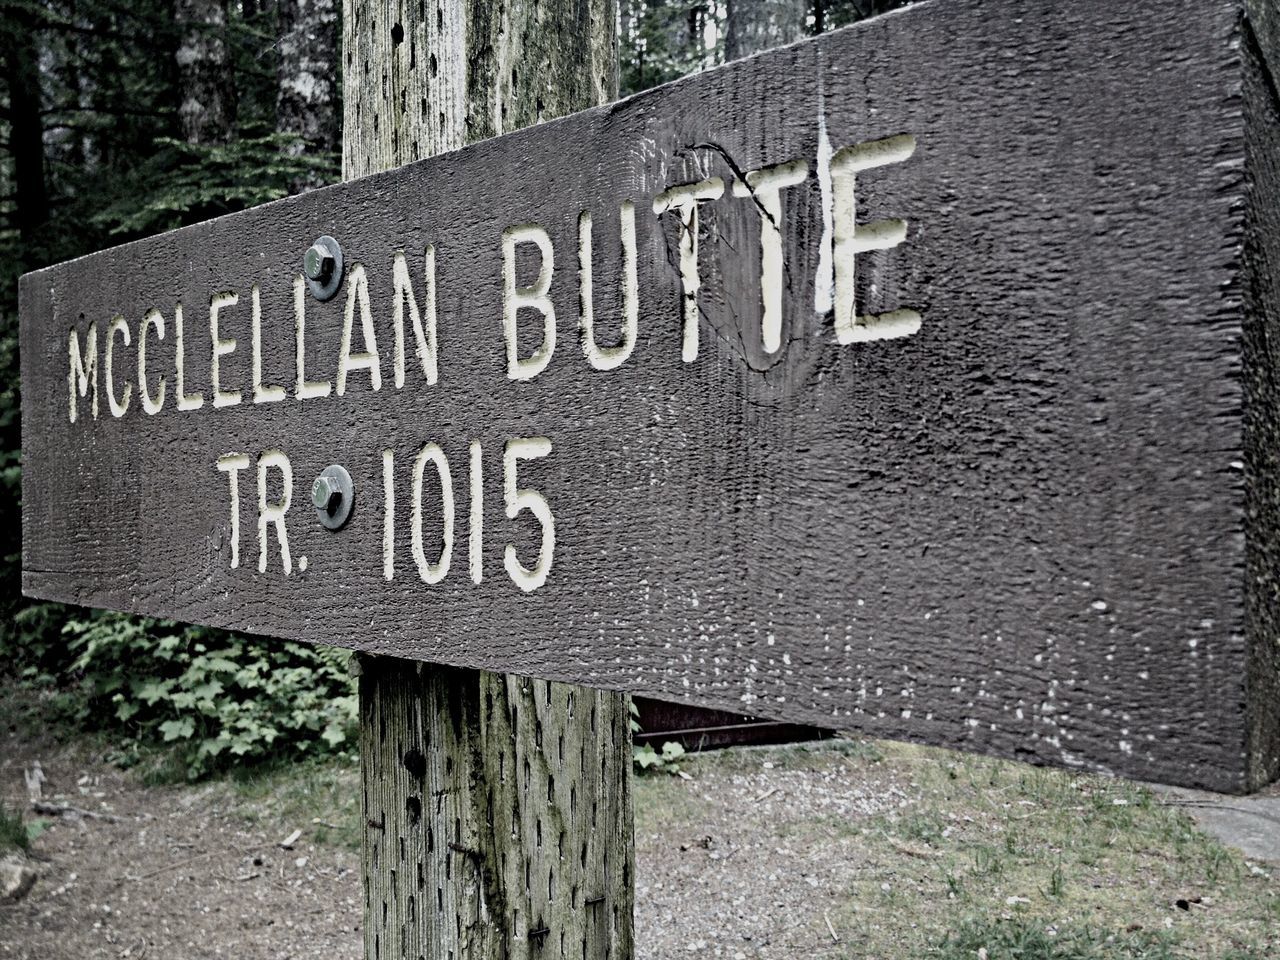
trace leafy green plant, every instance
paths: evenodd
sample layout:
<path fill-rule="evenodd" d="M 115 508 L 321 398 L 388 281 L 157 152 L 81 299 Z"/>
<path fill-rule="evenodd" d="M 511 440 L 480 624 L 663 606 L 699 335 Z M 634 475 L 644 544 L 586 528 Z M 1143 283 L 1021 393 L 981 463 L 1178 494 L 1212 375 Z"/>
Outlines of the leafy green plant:
<path fill-rule="evenodd" d="M 673 774 L 679 773 L 678 760 L 685 756 L 686 752 L 682 744 L 675 741 L 667 741 L 662 744 L 660 753 L 651 744 L 633 745 L 632 750 L 634 764 L 640 771 L 653 770 L 661 770 Z M 629 723 L 632 735 L 642 731 L 639 721 L 639 712 L 633 700 L 628 702 L 630 717 Z"/>
<path fill-rule="evenodd" d="M 12 613 L 5 628 L 0 631 L 0 659 L 11 676 L 26 683 L 46 687 L 54 684 L 59 673 L 69 665 L 69 658 L 61 630 L 67 615 L 67 608 L 55 603 L 34 603 L 17 609 Z"/>
<path fill-rule="evenodd" d="M 31 838 L 19 812 L 10 812 L 6 804 L 0 803 L 0 854 L 12 849 L 25 851 L 29 849 Z"/>
<path fill-rule="evenodd" d="M 660 752 L 655 750 L 651 744 L 633 745 L 633 761 L 640 770 L 660 770 L 674 774 L 679 772 L 678 760 L 685 756 L 686 751 L 680 743 L 675 741 L 667 741 L 662 744 Z"/>
<path fill-rule="evenodd" d="M 1061 899 L 1066 891 L 1066 881 L 1064 872 L 1060 861 L 1054 868 L 1051 873 L 1048 884 L 1047 889 L 1043 891 L 1046 896 L 1055 899 Z"/>
<path fill-rule="evenodd" d="M 71 618 L 63 628 L 76 680 L 64 698 L 71 718 L 83 726 L 123 734 L 127 744 L 170 743 L 188 777 L 197 778 L 234 763 L 303 758 L 339 748 L 353 741 L 357 716 L 355 688 L 347 667 L 348 651 L 276 640 L 255 639 L 204 628 L 101 611 Z"/>

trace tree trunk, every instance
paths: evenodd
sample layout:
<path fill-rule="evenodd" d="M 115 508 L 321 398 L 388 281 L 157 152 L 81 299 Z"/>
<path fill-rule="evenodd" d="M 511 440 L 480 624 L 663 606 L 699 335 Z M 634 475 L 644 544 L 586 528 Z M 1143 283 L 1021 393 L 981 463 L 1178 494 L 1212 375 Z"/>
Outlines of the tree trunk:
<path fill-rule="evenodd" d="M 47 46 L 45 58 L 47 73 L 61 81 L 62 97 L 75 118 L 87 107 L 82 71 L 86 44 L 84 35 L 77 30 L 68 30 L 57 35 Z M 86 133 L 83 127 L 76 125 L 58 132 L 56 152 L 49 151 L 55 165 L 63 165 L 78 172 L 87 168 Z M 76 0 L 68 0 L 63 9 L 63 16 L 78 28 L 92 28 L 80 15 Z"/>
<path fill-rule="evenodd" d="M 691 3 L 686 1 L 676 8 L 667 10 L 669 35 L 668 46 L 674 63 L 682 76 L 705 67 L 704 35 L 707 6 L 702 3 Z"/>
<path fill-rule="evenodd" d="M 556 956 L 627 960 L 632 956 L 633 851 L 628 697 L 573 686 L 377 657 L 362 657 L 360 682 L 363 801 L 367 829 L 364 855 L 365 957 L 483 960 Z M 501 7 L 479 0 L 440 0 L 427 6 L 386 0 L 345 0 L 343 178 L 356 178 L 609 100 L 617 95 L 614 0 L 509 0 Z"/>
<path fill-rule="evenodd" d="M 734 60 L 801 39 L 808 35 L 807 22 L 809 10 L 809 0 L 727 0 L 725 47 L 726 60 Z"/>
<path fill-rule="evenodd" d="M 37 33 L 33 16 L 23 8 L 11 13 L 0 34 L 5 48 L 3 52 L 10 116 L 10 150 L 13 160 L 15 206 L 13 222 L 18 232 L 21 247 L 20 256 L 24 270 L 44 266 L 43 236 L 49 213 L 48 193 L 45 181 L 45 158 L 41 114 L 42 94 Z"/>
<path fill-rule="evenodd" d="M 298 138 L 287 149 L 293 157 L 303 154 L 336 154 L 339 148 L 337 80 L 338 64 L 338 0 L 279 0 L 277 5 L 278 53 L 277 67 L 278 91 L 276 110 L 278 131 Z M 320 185 L 324 178 L 316 173 L 293 184 L 291 193 Z"/>
<path fill-rule="evenodd" d="M 232 61 L 227 36 L 227 0 L 176 0 L 175 13 L 180 29 L 180 42 L 176 53 L 181 94 L 179 117 L 183 136 L 188 143 L 199 145 L 226 143 L 235 135 L 236 99 Z"/>
<path fill-rule="evenodd" d="M 439 0 L 420 22 L 416 15 L 424 8 L 370 0 L 346 0 L 344 11 L 344 115 L 343 176 L 349 180 L 615 99 L 617 88 L 617 50 L 614 0 L 489 3 L 485 0 Z"/>

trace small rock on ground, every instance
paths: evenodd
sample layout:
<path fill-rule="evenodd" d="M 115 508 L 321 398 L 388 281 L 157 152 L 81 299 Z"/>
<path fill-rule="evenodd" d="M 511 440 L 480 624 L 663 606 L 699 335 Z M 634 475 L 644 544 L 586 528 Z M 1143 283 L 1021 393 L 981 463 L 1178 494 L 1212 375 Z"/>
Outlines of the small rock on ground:
<path fill-rule="evenodd" d="M 9 855 L 0 860 L 0 900 L 15 902 L 22 900 L 30 891 L 38 878 L 37 872 L 22 855 Z"/>

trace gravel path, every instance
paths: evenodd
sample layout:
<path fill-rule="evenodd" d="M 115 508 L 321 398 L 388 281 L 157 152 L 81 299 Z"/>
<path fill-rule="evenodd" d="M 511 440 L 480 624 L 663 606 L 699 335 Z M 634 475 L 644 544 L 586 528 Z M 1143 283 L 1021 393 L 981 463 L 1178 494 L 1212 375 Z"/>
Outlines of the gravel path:
<path fill-rule="evenodd" d="M 834 754 L 820 758 L 814 769 L 776 769 L 767 751 L 743 756 L 757 758 L 751 772 L 703 771 L 696 780 L 640 784 L 637 797 L 637 865 L 636 930 L 639 957 L 664 958 L 681 956 L 790 959 L 846 955 L 838 946 L 839 931 L 830 925 L 830 907 L 847 896 L 849 885 L 864 864 L 857 829 L 858 822 L 908 802 L 908 794 L 899 783 L 866 777 L 865 769 L 856 771 Z"/>

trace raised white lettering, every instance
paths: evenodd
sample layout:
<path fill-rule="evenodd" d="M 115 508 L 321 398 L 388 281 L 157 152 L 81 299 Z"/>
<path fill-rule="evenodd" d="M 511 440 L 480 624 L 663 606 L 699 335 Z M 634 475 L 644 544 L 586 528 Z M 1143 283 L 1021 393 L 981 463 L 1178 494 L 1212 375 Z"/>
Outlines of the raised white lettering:
<path fill-rule="evenodd" d="M 227 473 L 229 478 L 230 494 L 230 539 L 231 551 L 230 568 L 238 568 L 240 558 L 240 519 L 238 477 L 240 471 L 249 468 L 250 460 L 247 454 L 232 453 L 220 457 L 216 463 L 218 471 Z"/>
<path fill-rule="evenodd" d="M 483 577 L 483 561 L 482 554 L 483 532 L 483 474 L 482 449 L 480 441 L 475 440 L 470 443 L 469 526 L 469 572 L 473 584 L 481 584 Z"/>
<path fill-rule="evenodd" d="M 620 366 L 630 355 L 635 347 L 638 324 L 638 287 L 636 253 L 635 210 L 633 202 L 623 201 L 619 211 L 623 285 L 622 310 L 623 315 L 621 342 L 613 347 L 601 347 L 596 343 L 594 325 L 592 262 L 592 219 L 589 211 L 583 211 L 579 218 L 579 247 L 580 311 L 583 351 L 591 367 L 598 370 L 609 370 Z"/>
<path fill-rule="evenodd" d="M 876 221 L 860 225 L 856 223 L 855 181 L 857 172 L 906 161 L 915 151 L 916 141 L 912 135 L 900 135 L 843 148 L 832 156 L 830 166 L 832 196 L 835 330 L 838 343 L 843 344 L 889 339 L 913 335 L 920 329 L 922 318 L 916 311 L 904 308 L 877 315 L 858 315 L 856 308 L 856 255 L 866 251 L 892 248 L 906 240 L 907 221 L 896 219 Z"/>
<path fill-rule="evenodd" d="M 282 401 L 287 395 L 284 387 L 277 385 L 264 385 L 262 381 L 262 314 L 260 288 L 255 283 L 251 288 L 252 388 L 252 395 L 254 404 Z"/>
<path fill-rule="evenodd" d="M 237 342 L 234 338 L 221 338 L 219 332 L 219 315 L 222 309 L 236 305 L 239 299 L 238 294 L 231 292 L 222 292 L 212 296 L 209 311 L 210 334 L 212 347 L 211 364 L 211 380 L 213 396 L 213 407 L 220 408 L 240 404 L 241 394 L 239 390 L 222 390 L 220 380 L 220 358 L 234 352 Z"/>
<path fill-rule="evenodd" d="M 549 363 L 555 347 L 555 308 L 548 294 L 553 277 L 554 257 L 550 236 L 536 223 L 507 227 L 502 236 L 504 289 L 503 298 L 503 327 L 506 344 L 508 378 L 514 380 L 529 380 L 544 370 Z M 543 314 L 543 339 L 537 349 L 527 358 L 519 357 L 518 314 L 522 308 L 535 309 Z M 531 243 L 537 246 L 541 255 L 539 273 L 533 285 L 526 287 L 516 286 L 516 246 L 522 243 Z"/>
<path fill-rule="evenodd" d="M 700 288 L 700 276 L 698 262 L 698 202 L 717 199 L 724 193 L 724 182 L 717 177 L 700 182 L 671 187 L 653 199 L 653 212 L 659 216 L 670 210 L 676 210 L 680 220 L 679 258 L 683 297 L 683 325 L 682 358 L 686 363 L 697 360 L 699 344 L 697 295 Z"/>
<path fill-rule="evenodd" d="M 293 570 L 287 535 L 285 516 L 291 504 L 292 490 L 292 472 L 290 462 L 285 454 L 277 449 L 261 453 L 257 465 L 258 507 L 259 573 L 265 573 L 268 562 L 268 526 L 274 525 L 285 574 L 289 576 Z M 268 503 L 268 472 L 272 467 L 281 473 L 281 499 Z"/>
<path fill-rule="evenodd" d="M 97 341 L 97 320 L 90 322 L 85 338 L 83 352 L 75 327 L 70 330 L 68 343 L 69 361 L 68 383 L 69 387 L 69 418 L 72 423 L 76 422 L 78 411 L 78 397 L 88 396 L 91 391 L 91 415 L 96 421 L 98 414 Z"/>
<path fill-rule="evenodd" d="M 436 308 L 435 252 L 433 246 L 427 245 L 424 251 L 424 274 L 425 292 L 423 308 L 420 313 L 404 253 L 396 252 L 393 263 L 394 304 L 393 311 L 393 323 L 395 340 L 394 377 L 396 389 L 402 388 L 405 381 L 405 365 L 404 309 L 407 304 L 416 344 L 416 353 L 427 383 L 435 385 L 438 375 L 438 360 Z"/>
<path fill-rule="evenodd" d="M 411 546 L 415 563 L 422 580 L 429 584 L 436 584 L 444 579 L 449 569 L 454 535 L 454 502 L 450 472 L 448 462 L 441 448 L 437 444 L 429 442 L 423 446 L 415 460 L 412 481 Z M 422 504 L 424 472 L 428 462 L 435 466 L 441 486 L 442 542 L 439 558 L 433 563 L 427 561 L 423 541 L 423 508 Z"/>
<path fill-rule="evenodd" d="M 185 389 L 184 321 L 183 307 L 181 303 L 175 305 L 175 355 L 177 407 L 180 411 L 187 411 L 199 409 L 203 406 L 204 400 L 202 393 L 186 394 Z"/>
<path fill-rule="evenodd" d="M 524 509 L 532 512 L 542 527 L 541 543 L 537 561 L 533 568 L 526 568 L 519 561 L 514 544 L 508 543 L 505 550 L 504 565 L 511 579 L 525 592 L 531 592 L 545 583 L 554 558 L 555 536 L 554 518 L 547 500 L 537 489 L 519 489 L 518 461 L 541 458 L 549 455 L 552 449 L 551 441 L 543 437 L 531 438 L 513 438 L 507 442 L 504 452 L 504 499 L 507 517 L 514 520 Z"/>
<path fill-rule="evenodd" d="M 380 390 L 381 384 L 380 362 L 369 299 L 367 274 L 363 264 L 354 264 L 351 268 L 347 279 L 348 289 L 338 367 L 336 392 L 340 397 L 345 394 L 348 375 L 354 370 L 365 369 L 369 371 L 371 389 L 376 392 Z M 352 337 L 357 305 L 360 312 L 361 328 L 365 351 L 352 353 Z"/>
<path fill-rule="evenodd" d="M 164 315 L 157 309 L 152 308 L 144 317 L 138 335 L 138 386 L 141 405 L 146 414 L 153 415 L 161 411 L 165 398 L 167 385 L 165 377 L 160 377 L 158 394 L 153 398 L 147 384 L 146 354 L 148 333 L 151 328 L 155 327 L 157 339 L 164 341 Z"/>
<path fill-rule="evenodd" d="M 763 308 L 761 334 L 763 351 L 771 354 L 777 352 L 781 346 L 784 259 L 781 228 L 782 220 L 781 190 L 804 182 L 808 175 L 808 165 L 803 159 L 789 162 L 745 173 L 746 182 L 735 181 L 733 191 L 735 196 L 752 198 L 760 217 L 761 269 L 761 295 Z"/>
<path fill-rule="evenodd" d="M 125 346 L 130 346 L 131 338 L 127 323 L 123 316 L 117 315 L 112 319 L 108 329 L 105 348 L 105 385 L 110 410 L 113 417 L 120 418 L 127 412 L 132 394 L 132 385 L 126 382 L 122 400 L 117 400 L 114 389 L 113 366 L 113 358 L 116 335 L 122 332 Z"/>

